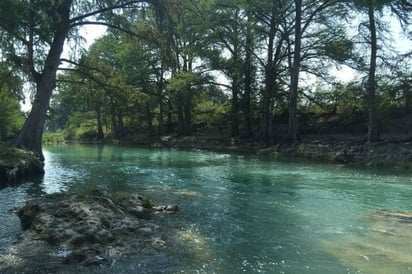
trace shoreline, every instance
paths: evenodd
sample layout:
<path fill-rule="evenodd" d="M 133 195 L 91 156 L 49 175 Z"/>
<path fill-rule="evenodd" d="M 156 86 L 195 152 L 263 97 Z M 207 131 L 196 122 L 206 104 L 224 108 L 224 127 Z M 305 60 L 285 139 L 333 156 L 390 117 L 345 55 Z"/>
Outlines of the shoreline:
<path fill-rule="evenodd" d="M 318 163 L 339 164 L 349 167 L 362 168 L 382 168 L 395 171 L 412 172 L 412 139 L 399 139 L 393 138 L 374 143 L 366 143 L 361 136 L 333 136 L 318 138 L 323 136 L 304 136 L 301 143 L 295 144 L 291 144 L 279 143 L 268 146 L 264 146 L 260 143 L 253 140 L 231 139 L 227 140 L 221 139 L 210 139 L 193 135 L 194 136 L 178 137 L 169 135 L 160 137 L 158 142 L 146 143 L 141 143 L 141 145 L 147 145 L 151 147 L 163 147 L 183 149 L 201 149 L 219 152 L 236 153 L 242 153 L 269 157 L 273 159 L 285 159 L 314 161 Z"/>

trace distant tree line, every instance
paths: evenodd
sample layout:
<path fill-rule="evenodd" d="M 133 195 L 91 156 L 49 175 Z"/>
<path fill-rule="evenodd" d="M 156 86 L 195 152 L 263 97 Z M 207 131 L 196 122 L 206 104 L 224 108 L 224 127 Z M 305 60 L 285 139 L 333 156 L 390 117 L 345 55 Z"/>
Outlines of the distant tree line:
<path fill-rule="evenodd" d="M 23 81 L 34 86 L 32 109 L 14 141 L 14 146 L 27 148 L 42 156 L 41 142 L 44 129 L 51 131 L 61 130 L 67 139 L 90 138 L 103 142 L 105 138 L 122 139 L 143 133 L 152 136 L 174 132 L 180 135 L 190 135 L 200 127 L 210 127 L 222 130 L 229 128 L 229 137 L 253 138 L 267 145 L 277 142 L 299 142 L 301 133 L 314 133 L 345 129 L 366 134 L 368 143 L 378 141 L 385 119 L 406 117 L 412 106 L 410 59 L 412 52 L 400 54 L 391 46 L 387 18 L 398 21 L 406 37 L 410 31 L 412 3 L 406 0 L 387 1 L 283 0 L 149 0 L 145 1 L 105 0 L 94 1 L 78 0 L 35 1 L 21 0 L 2 0 L 0 4 L 0 53 L 3 70 L 12 75 L 0 84 L 0 92 L 15 103 L 13 108 L 4 110 L 12 118 L 0 119 L 1 137 L 8 138 L 21 124 L 21 116 L 15 114 L 20 93 L 11 90 L 21 89 Z M 89 50 L 77 50 L 73 59 L 61 58 L 64 44 L 80 45 L 79 30 L 83 25 L 107 25 L 107 33 L 93 44 Z M 357 82 L 341 84 L 329 73 L 335 66 L 348 66 L 358 72 Z M 304 81 L 315 78 L 319 81 L 309 86 Z M 364 125 L 357 130 L 352 124 Z M 359 21 L 353 29 L 354 21 Z"/>

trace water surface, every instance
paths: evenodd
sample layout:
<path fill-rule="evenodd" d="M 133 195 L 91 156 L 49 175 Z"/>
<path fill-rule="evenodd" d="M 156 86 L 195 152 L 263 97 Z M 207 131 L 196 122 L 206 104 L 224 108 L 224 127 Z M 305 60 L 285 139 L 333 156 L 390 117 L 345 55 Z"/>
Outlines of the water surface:
<path fill-rule="evenodd" d="M 121 190 L 134 191 L 150 197 L 156 202 L 178 204 L 182 211 L 172 218 L 168 218 L 168 223 L 176 232 L 175 238 L 184 244 L 185 248 L 171 249 L 155 257 L 142 259 L 130 258 L 118 262 L 106 269 L 97 269 L 95 273 L 144 273 L 153 271 L 171 273 L 403 273 L 412 273 L 412 225 L 379 216 L 378 210 L 399 211 L 412 211 L 412 180 L 410 176 L 385 173 L 375 174 L 369 171 L 349 170 L 339 166 L 275 161 L 248 156 L 199 151 L 188 151 L 107 146 L 65 145 L 45 148 L 46 174 L 42 179 L 28 181 L 19 186 L 0 189 L 0 216 L 1 222 L 0 239 L 0 254 L 6 250 L 19 231 L 19 222 L 9 209 L 21 205 L 28 199 L 50 193 L 97 185 L 107 185 L 112 191 Z"/>

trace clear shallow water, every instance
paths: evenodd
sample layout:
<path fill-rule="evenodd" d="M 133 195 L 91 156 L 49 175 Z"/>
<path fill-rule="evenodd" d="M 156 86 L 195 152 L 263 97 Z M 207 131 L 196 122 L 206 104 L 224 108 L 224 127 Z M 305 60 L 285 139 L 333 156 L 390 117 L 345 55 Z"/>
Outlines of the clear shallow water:
<path fill-rule="evenodd" d="M 154 258 L 131 258 L 118 262 L 108 269 L 98 269 L 99 273 L 142 273 L 154 271 L 172 273 L 354 273 L 412 273 L 412 226 L 407 223 L 399 224 L 394 221 L 375 216 L 376 210 L 412 211 L 412 178 L 404 175 L 365 172 L 346 169 L 336 166 L 271 161 L 250 156 L 234 155 L 209 152 L 132 148 L 128 147 L 71 145 L 45 148 L 46 164 L 46 176 L 42 179 L 29 181 L 19 186 L 0 189 L 0 216 L 1 220 L 0 241 L 0 253 L 14 240 L 20 222 L 8 210 L 23 204 L 25 200 L 44 194 L 99 184 L 107 185 L 110 189 L 134 191 L 149 196 L 156 202 L 178 204 L 182 213 L 167 219 L 168 225 L 176 230 L 175 240 L 183 244 L 186 248 L 171 249 Z"/>

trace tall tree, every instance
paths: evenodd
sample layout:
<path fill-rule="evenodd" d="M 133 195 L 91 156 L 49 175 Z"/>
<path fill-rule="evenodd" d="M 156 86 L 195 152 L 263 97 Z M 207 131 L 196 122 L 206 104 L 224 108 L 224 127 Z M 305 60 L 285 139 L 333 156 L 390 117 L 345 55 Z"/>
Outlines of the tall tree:
<path fill-rule="evenodd" d="M 332 0 L 323 1 L 315 0 L 306 1 L 298 0 L 294 0 L 294 36 L 293 49 L 290 54 L 293 60 L 290 64 L 290 83 L 289 106 L 289 113 L 287 139 L 291 142 L 299 142 L 298 113 L 298 99 L 299 77 L 303 60 L 304 62 L 314 58 L 310 54 L 306 55 L 302 55 L 303 39 L 308 40 L 309 46 L 315 48 L 318 42 L 325 44 L 329 43 L 332 41 L 338 41 L 338 37 L 334 38 L 332 37 L 337 33 L 332 30 L 337 28 L 338 24 L 335 26 L 327 25 L 328 22 L 327 17 L 338 18 L 336 15 L 336 11 L 330 8 L 339 2 Z M 318 60 L 321 58 L 322 50 L 318 50 L 315 55 Z M 330 29 L 325 31 L 325 26 Z M 315 23 L 317 27 L 312 27 Z M 314 74 L 320 75 L 320 72 Z M 319 31 L 320 29 L 324 31 Z"/>
<path fill-rule="evenodd" d="M 245 137 L 251 137 L 255 134 L 253 133 L 252 116 L 252 112 L 251 108 L 252 102 L 252 96 L 254 92 L 254 86 L 256 74 L 255 73 L 255 67 L 253 63 L 253 58 L 255 47 L 255 39 L 254 35 L 255 25 L 255 21 L 250 7 L 246 7 L 246 14 L 247 18 L 246 27 L 245 50 L 244 73 L 244 84 L 243 105 L 243 109 L 245 124 Z"/>
<path fill-rule="evenodd" d="M 220 1 L 214 0 L 210 2 L 207 12 L 204 16 L 206 22 L 209 22 L 210 28 L 214 31 L 206 30 L 207 35 L 206 42 L 210 52 L 208 56 L 213 70 L 219 71 L 225 75 L 230 83 L 225 87 L 229 89 L 231 95 L 230 106 L 231 106 L 229 115 L 231 128 L 231 137 L 238 137 L 240 133 L 240 112 L 241 108 L 240 101 L 244 82 L 245 64 L 244 55 L 251 61 L 251 57 L 252 52 L 245 54 L 245 46 L 247 23 L 244 1 L 236 1 L 230 0 Z M 250 34 L 248 39 L 249 47 L 253 45 Z M 249 61 L 249 72 L 251 73 L 250 63 Z"/>
<path fill-rule="evenodd" d="M 268 144 L 272 144 L 273 130 L 273 102 L 278 92 L 278 82 L 283 69 L 283 64 L 285 56 L 285 41 L 287 30 L 283 28 L 283 23 L 287 15 L 290 4 L 288 0 L 283 1 L 251 1 L 252 9 L 256 17 L 258 28 L 257 37 L 260 44 L 260 50 L 263 56 L 257 58 L 262 68 L 264 80 L 261 103 L 261 129 L 260 137 L 263 143 Z"/>
<path fill-rule="evenodd" d="M 372 2 L 368 4 L 368 15 L 370 35 L 370 61 L 368 77 L 367 86 L 368 117 L 368 142 L 375 142 L 379 140 L 379 133 L 377 121 L 377 117 L 376 88 L 376 67 L 377 51 L 378 47 L 377 42 L 377 32 L 376 27 L 374 7 Z"/>
<path fill-rule="evenodd" d="M 297 107 L 298 87 L 300 67 L 301 57 L 301 49 L 302 27 L 302 0 L 295 0 L 295 32 L 293 58 L 293 62 L 291 70 L 291 76 L 289 104 L 289 117 L 287 137 L 290 141 L 294 142 L 298 142 L 298 130 L 297 111 Z"/>
<path fill-rule="evenodd" d="M 386 6 L 400 21 L 405 31 L 410 22 L 412 9 L 412 3 L 405 0 L 379 0 L 375 1 L 361 0 L 355 0 L 354 2 L 356 7 L 367 14 L 367 23 L 362 23 L 361 26 L 366 26 L 369 32 L 369 36 L 367 39 L 367 43 L 370 48 L 370 59 L 369 63 L 366 88 L 367 90 L 368 114 L 368 131 L 367 138 L 368 142 L 377 142 L 380 138 L 378 125 L 379 125 L 377 109 L 377 102 L 376 98 L 377 88 L 376 74 L 377 68 L 377 61 L 379 56 L 378 51 L 380 47 L 378 43 L 379 39 L 378 34 L 383 32 L 384 28 L 379 28 L 379 24 L 377 14 L 383 15 Z"/>
<path fill-rule="evenodd" d="M 1 46 L 8 55 L 7 59 L 29 77 L 35 84 L 35 93 L 31 111 L 25 123 L 15 141 L 13 146 L 25 148 L 34 152 L 39 158 L 44 159 L 42 151 L 42 139 L 43 129 L 51 98 L 55 86 L 57 70 L 60 64 L 60 60 L 64 45 L 68 38 L 75 34 L 78 27 L 88 24 L 96 24 L 109 25 L 113 27 L 122 28 L 119 24 L 123 22 L 113 10 L 136 7 L 137 3 L 144 2 L 139 0 L 129 1 L 124 0 L 110 1 L 99 1 L 97 5 L 89 5 L 88 1 L 61 0 L 51 1 L 41 0 L 37 1 L 15 0 L 5 0 L 0 2 L 0 28 L 1 36 L 4 40 Z"/>

